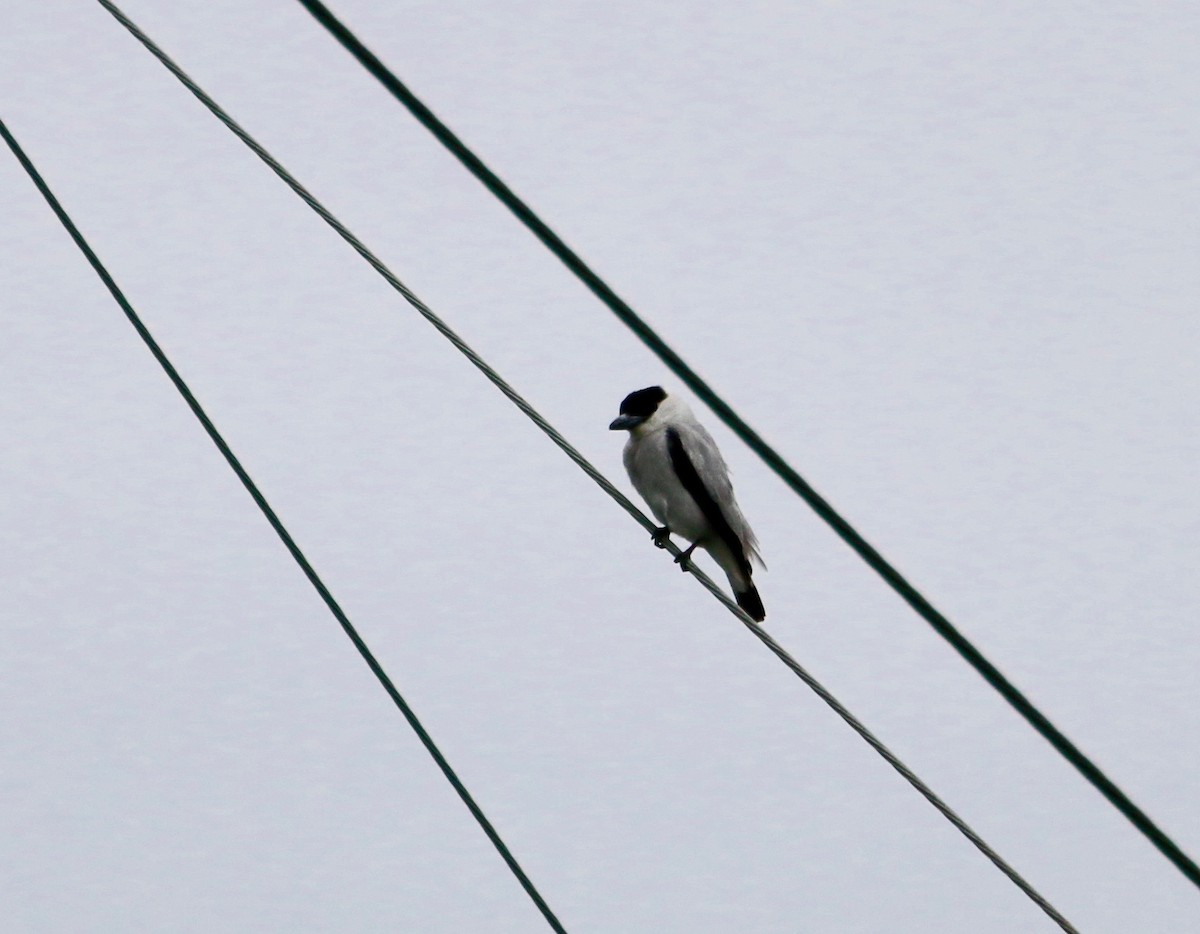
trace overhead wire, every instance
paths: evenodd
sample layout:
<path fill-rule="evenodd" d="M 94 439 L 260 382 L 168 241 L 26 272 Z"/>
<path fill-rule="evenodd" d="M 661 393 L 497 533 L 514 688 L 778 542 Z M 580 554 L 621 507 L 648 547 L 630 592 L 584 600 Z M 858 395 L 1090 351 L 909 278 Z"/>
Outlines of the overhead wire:
<path fill-rule="evenodd" d="M 433 326 L 600 487 L 647 531 L 653 532 L 657 526 L 625 496 L 459 336 L 419 298 L 335 216 L 180 68 L 166 53 L 109 0 L 97 0 L 205 106 L 379 273 L 407 302 Z M 711 579 L 693 564 L 689 567 L 696 579 L 730 610 L 755 636 L 826 703 L 1064 931 L 1076 931 L 1064 916 L 976 833 L 777 642 L 741 610 Z M 667 549 L 677 558 L 682 552 L 671 542 Z"/>
<path fill-rule="evenodd" d="M 277 515 L 175 367 L 7 127 L 0 118 L 0 133 L 55 214 L 124 312 L 126 316 L 292 556 L 378 680 L 522 886 L 555 932 L 566 934 L 564 928 L 434 741 Z"/>
<path fill-rule="evenodd" d="M 873 546 L 772 447 L 564 241 L 319 0 L 297 0 L 352 55 L 493 194 L 683 382 L 854 550 L 887 584 L 972 666 L 1000 695 L 1194 884 L 1200 887 L 1200 866 L 995 666 L 980 650 Z"/>

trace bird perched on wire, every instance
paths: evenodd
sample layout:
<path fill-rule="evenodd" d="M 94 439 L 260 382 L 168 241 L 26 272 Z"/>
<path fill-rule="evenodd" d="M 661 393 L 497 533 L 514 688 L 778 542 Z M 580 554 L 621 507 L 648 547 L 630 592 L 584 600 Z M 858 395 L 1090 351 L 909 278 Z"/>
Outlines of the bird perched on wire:
<path fill-rule="evenodd" d="M 737 603 L 755 622 L 765 620 L 765 609 L 751 579 L 753 559 L 766 568 L 758 551 L 757 540 L 736 502 L 727 467 L 711 435 L 695 418 L 686 403 L 657 386 L 631 392 L 621 403 L 620 414 L 609 426 L 611 430 L 628 430 L 630 435 L 622 457 L 632 483 L 663 527 L 654 534 L 655 545 L 665 547 L 669 534 L 676 534 L 693 543 L 676 559 L 685 572 L 695 547 L 705 548 L 727 575 Z"/>

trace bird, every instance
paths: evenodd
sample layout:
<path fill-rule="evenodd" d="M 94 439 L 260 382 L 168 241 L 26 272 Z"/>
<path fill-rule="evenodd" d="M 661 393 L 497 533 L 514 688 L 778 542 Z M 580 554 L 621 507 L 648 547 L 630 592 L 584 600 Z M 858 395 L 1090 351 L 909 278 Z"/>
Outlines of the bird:
<path fill-rule="evenodd" d="M 666 392 L 660 385 L 631 392 L 621 403 L 618 417 L 610 423 L 610 430 L 625 430 L 630 433 L 623 452 L 623 462 L 632 483 L 662 526 L 654 532 L 654 543 L 662 549 L 673 532 L 692 544 L 675 559 L 686 573 L 692 552 L 698 547 L 708 552 L 727 575 L 738 606 L 757 622 L 764 621 L 766 613 L 759 594 L 752 581 L 752 560 L 765 568 L 755 536 L 736 501 L 727 467 L 711 435 L 695 417 L 684 400 Z"/>

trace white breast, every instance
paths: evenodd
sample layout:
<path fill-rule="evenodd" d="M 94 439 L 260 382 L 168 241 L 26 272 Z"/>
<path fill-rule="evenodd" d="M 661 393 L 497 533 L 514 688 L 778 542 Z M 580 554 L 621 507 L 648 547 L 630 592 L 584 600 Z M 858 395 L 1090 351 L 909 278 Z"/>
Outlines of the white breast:
<path fill-rule="evenodd" d="M 668 450 L 665 430 L 656 430 L 639 437 L 632 435 L 625 446 L 623 458 L 625 466 L 635 488 L 649 506 L 657 520 L 676 534 L 691 542 L 703 541 L 712 536 L 713 530 L 700 508 L 679 480 L 672 465 Z"/>

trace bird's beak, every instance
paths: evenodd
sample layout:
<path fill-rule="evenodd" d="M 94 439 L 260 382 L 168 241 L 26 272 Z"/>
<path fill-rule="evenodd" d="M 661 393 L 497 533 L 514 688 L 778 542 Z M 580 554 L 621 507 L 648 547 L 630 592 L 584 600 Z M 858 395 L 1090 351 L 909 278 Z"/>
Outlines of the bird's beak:
<path fill-rule="evenodd" d="M 631 430 L 646 420 L 642 417 L 627 415 L 621 415 L 610 423 L 609 430 Z"/>

